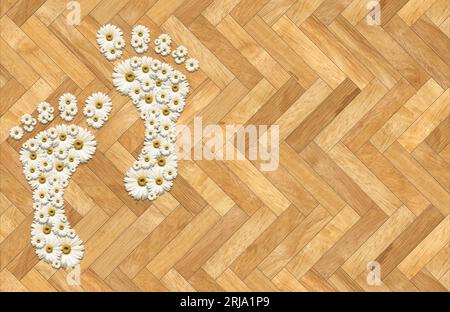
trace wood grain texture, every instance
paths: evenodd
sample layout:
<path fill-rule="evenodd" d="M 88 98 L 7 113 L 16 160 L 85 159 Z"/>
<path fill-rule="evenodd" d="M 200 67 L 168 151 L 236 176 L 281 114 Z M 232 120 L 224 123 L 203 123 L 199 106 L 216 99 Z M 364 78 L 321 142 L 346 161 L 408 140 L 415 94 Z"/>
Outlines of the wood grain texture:
<path fill-rule="evenodd" d="M 450 7 L 447 0 L 380 0 L 382 25 L 368 25 L 366 0 L 81 0 L 81 25 L 67 25 L 66 0 L 2 1 L 0 7 L 0 291 L 450 291 L 450 167 L 450 42 Z M 150 26 L 153 40 L 161 32 L 168 32 L 177 44 L 185 45 L 201 64 L 201 71 L 188 75 L 192 91 L 179 123 L 190 125 L 198 115 L 207 123 L 226 125 L 280 125 L 279 168 L 269 172 L 260 171 L 258 160 L 191 160 L 179 162 L 179 173 L 172 190 L 152 203 L 134 201 L 123 189 L 123 175 L 141 148 L 144 127 L 132 103 L 113 88 L 110 80 L 113 66 L 99 54 L 95 39 L 96 30 L 104 23 L 118 24 L 125 32 L 125 39 L 129 41 L 129 31 L 136 23 Z M 8 138 L 8 131 L 24 113 L 33 113 L 39 101 L 50 100 L 54 106 L 61 93 L 74 92 L 81 103 L 94 91 L 107 92 L 113 100 L 113 113 L 106 126 L 96 132 L 98 150 L 90 162 L 76 170 L 65 196 L 68 217 L 86 245 L 81 268 L 81 286 L 68 286 L 65 271 L 57 271 L 39 261 L 29 241 L 32 213 L 30 188 L 24 179 L 18 157 L 21 144 Z M 381 286 L 367 285 L 368 263 L 374 260 L 381 264 Z M 80 113 L 74 123 L 86 126 Z M 133 51 L 127 47 L 124 54 L 131 56 Z M 35 133 L 46 128 L 39 124 Z M 52 125 L 62 122 L 58 116 Z"/>

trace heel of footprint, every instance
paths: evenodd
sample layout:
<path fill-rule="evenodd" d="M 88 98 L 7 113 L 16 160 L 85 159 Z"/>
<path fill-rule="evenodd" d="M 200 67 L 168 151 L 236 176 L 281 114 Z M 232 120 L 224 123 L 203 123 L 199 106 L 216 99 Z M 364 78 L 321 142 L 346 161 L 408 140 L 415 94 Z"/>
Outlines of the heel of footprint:
<path fill-rule="evenodd" d="M 145 56 L 135 56 L 117 63 L 112 74 L 112 83 L 119 92 L 130 98 L 138 110 L 145 126 L 145 130 L 143 147 L 138 157 L 126 173 L 124 180 L 125 188 L 130 196 L 138 200 L 154 200 L 165 192 L 170 190 L 177 175 L 177 157 L 175 152 L 176 128 L 176 123 L 185 106 L 189 90 L 189 84 L 185 74 L 166 63 L 154 58 L 144 55 Z M 154 41 L 154 53 L 158 54 L 163 57 L 171 55 L 176 65 L 183 65 L 188 72 L 193 72 L 199 69 L 199 64 L 197 60 L 189 56 L 187 48 L 182 45 L 171 51 L 172 39 L 168 34 L 161 34 Z M 120 59 L 124 45 L 122 30 L 116 26 L 109 24 L 101 27 L 97 34 L 97 41 L 100 50 L 108 60 L 113 61 Z M 131 45 L 138 54 L 147 52 L 151 43 L 150 30 L 142 25 L 138 25 L 133 28 L 131 36 Z M 117 51 L 118 46 L 122 47 Z"/>
<path fill-rule="evenodd" d="M 88 162 L 93 156 L 96 150 L 96 140 L 92 132 L 75 124 L 59 124 L 42 131 L 33 137 L 26 140 L 20 150 L 20 159 L 25 177 L 32 190 L 34 216 L 31 228 L 31 243 L 34 247 L 39 258 L 57 268 L 73 267 L 79 264 L 84 254 L 84 246 L 82 240 L 71 226 L 64 209 L 64 191 L 68 186 L 71 177 L 79 165 Z M 37 119 L 30 114 L 23 115 L 20 119 L 20 125 L 10 128 L 10 138 L 17 140 L 21 140 L 24 134 L 33 131 L 38 122 L 45 125 L 53 123 L 56 114 L 60 116 L 63 121 L 71 122 L 78 112 L 78 102 L 74 94 L 66 93 L 59 98 L 57 112 L 50 103 L 42 102 L 37 105 Z M 89 125 L 94 128 L 99 128 L 107 121 L 111 108 L 111 99 L 104 93 L 95 93 L 87 99 L 83 111 Z"/>

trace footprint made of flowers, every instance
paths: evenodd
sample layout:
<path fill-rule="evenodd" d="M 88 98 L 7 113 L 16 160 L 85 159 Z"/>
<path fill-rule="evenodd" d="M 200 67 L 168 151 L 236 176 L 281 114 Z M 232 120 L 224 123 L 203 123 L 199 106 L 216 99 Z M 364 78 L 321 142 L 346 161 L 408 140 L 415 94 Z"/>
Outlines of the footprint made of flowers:
<path fill-rule="evenodd" d="M 124 95 L 129 96 L 139 112 L 145 126 L 145 135 L 143 147 L 137 159 L 126 173 L 124 179 L 125 187 L 130 196 L 138 200 L 154 200 L 172 187 L 173 181 L 177 175 L 177 157 L 175 151 L 176 129 L 176 123 L 186 104 L 186 98 L 189 92 L 189 84 L 184 74 L 167 63 L 148 56 L 136 56 L 120 61 L 125 43 L 121 29 L 114 25 L 108 24 L 101 27 L 97 33 L 97 41 L 100 50 L 109 61 L 117 61 L 112 76 L 112 82 L 118 91 Z M 172 41 L 170 35 L 162 34 L 154 40 L 154 53 L 164 57 L 170 55 L 176 64 L 183 65 L 188 72 L 193 72 L 199 69 L 199 64 L 196 59 L 189 57 L 187 48 L 179 45 L 175 50 L 171 48 Z M 130 44 L 138 54 L 147 52 L 152 44 L 150 37 L 150 30 L 142 25 L 136 25 L 132 31 Z"/>
<path fill-rule="evenodd" d="M 34 247 L 39 258 L 57 268 L 62 268 L 74 267 L 80 263 L 84 253 L 83 242 L 71 226 L 64 209 L 64 191 L 68 186 L 70 178 L 80 164 L 88 162 L 93 156 L 96 150 L 96 142 L 95 137 L 91 131 L 74 124 L 65 124 L 61 123 L 40 132 L 23 143 L 20 152 L 20 159 L 25 177 L 32 190 L 34 217 L 31 228 L 31 242 Z M 59 115 L 62 120 L 69 123 L 73 121 L 78 112 L 78 102 L 76 96 L 68 92 L 60 96 L 58 103 L 58 112 L 49 102 L 42 102 L 37 105 L 36 118 L 29 114 L 23 115 L 20 119 L 20 125 L 10 128 L 10 138 L 20 141 L 24 135 L 30 136 L 38 122 L 48 126 L 55 123 L 55 113 Z M 89 96 L 85 102 L 83 110 L 88 126 L 98 129 L 107 121 L 112 107 L 111 98 L 106 94 L 99 91 Z"/>

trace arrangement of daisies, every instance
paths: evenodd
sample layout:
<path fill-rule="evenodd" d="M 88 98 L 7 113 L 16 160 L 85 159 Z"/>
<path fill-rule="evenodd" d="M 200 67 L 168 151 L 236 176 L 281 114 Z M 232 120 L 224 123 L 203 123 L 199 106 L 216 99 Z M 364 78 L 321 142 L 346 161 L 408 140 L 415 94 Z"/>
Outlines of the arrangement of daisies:
<path fill-rule="evenodd" d="M 39 258 L 50 264 L 55 268 L 73 267 L 78 264 L 83 256 L 84 250 L 83 242 L 71 227 L 64 210 L 64 192 L 69 183 L 69 179 L 79 165 L 90 160 L 95 152 L 96 148 L 96 141 L 94 135 L 89 131 L 76 125 L 66 125 L 62 124 L 43 131 L 23 143 L 20 152 L 20 161 L 23 167 L 24 175 L 32 190 L 34 217 L 31 229 L 31 240 Z M 85 103 L 83 111 L 88 125 L 94 128 L 100 128 L 107 121 L 112 108 L 111 99 L 105 93 L 97 92 L 89 96 Z M 54 108 L 47 102 L 42 102 L 37 105 L 37 120 L 30 114 L 25 114 L 20 117 L 20 125 L 10 128 L 10 137 L 18 141 L 22 138 L 25 132 L 31 132 L 37 123 L 47 124 L 54 120 Z M 58 109 L 63 120 L 72 122 L 78 111 L 76 96 L 70 93 L 65 93 L 58 99 Z"/>
<path fill-rule="evenodd" d="M 125 187 L 130 196 L 138 200 L 148 199 L 152 201 L 172 187 L 174 179 L 177 175 L 177 158 L 175 153 L 176 123 L 185 105 L 185 99 L 189 91 L 189 86 L 185 75 L 168 64 L 147 56 L 136 56 L 117 63 L 112 76 L 113 84 L 119 92 L 131 98 L 145 124 L 145 139 L 144 146 L 138 158 L 127 172 L 124 179 Z M 154 53 L 164 56 L 171 55 L 177 65 L 184 64 L 187 71 L 193 72 L 199 69 L 199 63 L 195 58 L 190 58 L 186 47 L 178 46 L 175 50 L 171 50 L 172 38 L 167 34 L 161 34 L 154 41 Z M 150 31 L 146 26 L 138 25 L 132 29 L 131 40 L 131 45 L 139 55 L 149 50 Z M 116 36 L 122 38 L 122 31 L 115 26 L 109 24 L 101 27 L 97 34 L 97 41 L 101 50 L 104 54 L 108 34 L 113 41 Z"/>
<path fill-rule="evenodd" d="M 91 159 L 96 149 L 95 137 L 87 130 L 75 125 L 60 125 L 42 131 L 33 138 L 27 140 L 22 146 L 20 153 L 20 161 L 23 165 L 25 177 L 32 190 L 34 217 L 31 230 L 32 245 L 36 248 L 36 253 L 39 258 L 50 264 L 55 268 L 66 267 L 72 267 L 78 264 L 83 256 L 84 250 L 83 243 L 72 228 L 65 214 L 63 196 L 71 176 L 75 171 L 79 164 L 84 163 Z"/>
<path fill-rule="evenodd" d="M 97 42 L 99 46 L 100 50 L 109 61 L 113 61 L 118 59 L 121 57 L 123 48 L 125 47 L 125 42 L 123 38 L 123 34 L 121 29 L 114 25 L 108 24 L 103 26 L 98 30 L 96 38 Z"/>
<path fill-rule="evenodd" d="M 177 160 L 175 150 L 176 123 L 185 105 L 185 99 L 189 91 L 189 85 L 184 74 L 174 69 L 168 64 L 146 56 L 140 57 L 135 56 L 116 65 L 113 74 L 113 84 L 119 92 L 130 97 L 140 113 L 145 125 L 145 138 L 144 147 L 139 156 L 127 173 L 124 180 L 126 189 L 131 196 L 138 200 L 148 199 L 153 200 L 158 196 L 170 189 L 177 174 Z"/>

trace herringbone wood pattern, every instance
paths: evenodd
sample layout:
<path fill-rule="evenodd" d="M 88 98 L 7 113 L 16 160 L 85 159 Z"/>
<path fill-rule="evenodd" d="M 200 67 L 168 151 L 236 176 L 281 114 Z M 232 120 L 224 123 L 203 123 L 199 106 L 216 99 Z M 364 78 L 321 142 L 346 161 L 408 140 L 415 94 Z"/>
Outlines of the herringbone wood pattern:
<path fill-rule="evenodd" d="M 381 0 L 381 27 L 366 24 L 367 0 L 80 0 L 82 23 L 75 27 L 66 24 L 65 0 L 2 0 L 0 7 L 1 48 L 0 69 L 1 102 L 0 285 L 1 290 L 44 290 L 243 291 L 247 290 L 314 291 L 446 291 L 450 287 L 449 161 L 450 11 L 448 0 Z M 180 122 L 187 124 L 200 115 L 209 123 L 232 124 L 280 124 L 280 167 L 274 172 L 261 172 L 256 161 L 182 161 L 173 190 L 152 204 L 128 198 L 122 183 L 124 173 L 141 147 L 144 127 L 131 103 L 112 88 L 110 77 L 113 66 L 98 53 L 94 37 L 99 25 L 109 22 L 119 25 L 127 33 L 136 22 L 150 26 L 153 35 L 167 31 L 178 44 L 185 44 L 201 64 L 201 71 L 189 76 L 193 90 Z M 113 118 L 97 133 L 98 149 L 94 159 L 76 171 L 65 197 L 70 220 L 86 244 L 80 286 L 67 286 L 63 270 L 56 271 L 38 260 L 30 243 L 29 232 L 32 217 L 31 196 L 18 160 L 19 143 L 7 138 L 9 129 L 23 113 L 33 111 L 38 102 L 48 99 L 53 105 L 63 92 L 75 92 L 81 103 L 94 90 L 104 90 L 113 97 Z M 382 286 L 370 286 L 366 283 L 367 263 L 373 259 L 381 263 Z M 83 125 L 82 115 L 76 121 Z"/>

